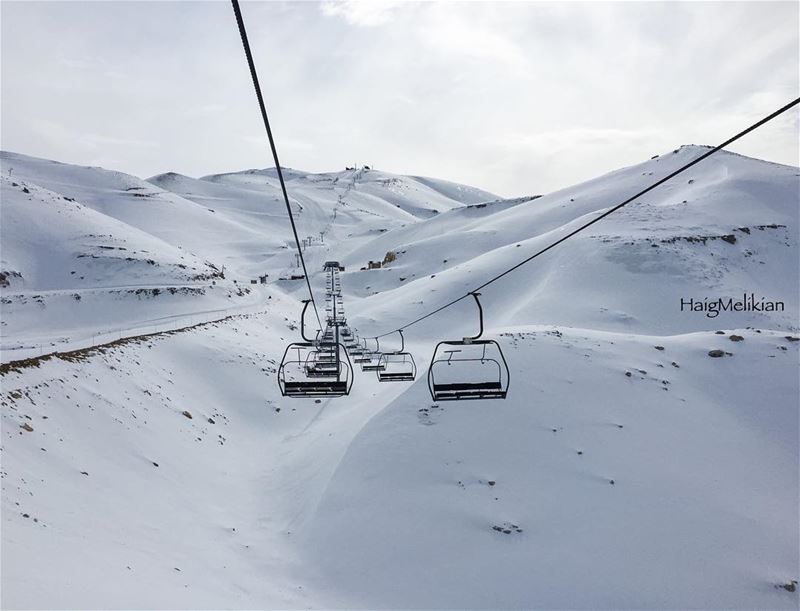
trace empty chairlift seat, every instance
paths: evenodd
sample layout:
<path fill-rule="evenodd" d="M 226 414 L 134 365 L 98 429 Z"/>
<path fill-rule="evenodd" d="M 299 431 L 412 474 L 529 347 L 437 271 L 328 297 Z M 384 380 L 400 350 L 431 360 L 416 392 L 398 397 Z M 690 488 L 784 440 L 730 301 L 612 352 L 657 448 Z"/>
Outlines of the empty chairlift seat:
<path fill-rule="evenodd" d="M 377 371 L 383 366 L 381 359 L 382 354 L 380 350 L 379 341 L 376 337 L 376 349 L 373 351 L 366 349 L 364 355 L 359 360 L 362 372 Z M 364 340 L 365 348 L 366 348 L 366 340 Z"/>
<path fill-rule="evenodd" d="M 479 310 L 480 322 L 480 330 L 476 336 L 450 341 L 439 342 L 435 348 L 428 371 L 428 386 L 433 401 L 484 399 L 506 399 L 510 378 L 509 369 L 500 345 L 494 340 L 480 339 L 483 332 L 483 312 L 477 293 L 472 293 Z"/>
<path fill-rule="evenodd" d="M 282 395 L 288 397 L 335 397 L 348 395 L 352 387 L 353 377 L 352 365 L 343 345 L 337 343 L 313 341 L 306 337 L 304 319 L 310 300 L 305 300 L 301 319 L 301 336 L 304 341 L 292 343 L 287 346 L 277 373 L 279 387 Z"/>
<path fill-rule="evenodd" d="M 407 352 L 402 352 L 398 353 L 385 353 L 380 356 L 377 371 L 378 380 L 382 382 L 389 381 L 413 381 L 416 376 L 416 365 L 411 354 Z"/>
<path fill-rule="evenodd" d="M 374 352 L 369 354 L 369 358 L 364 361 L 361 361 L 361 368 L 363 372 L 374 371 L 378 371 L 386 365 L 382 363 L 381 358 L 382 354 L 378 352 Z"/>
<path fill-rule="evenodd" d="M 493 340 L 441 341 L 436 347 L 428 373 L 428 385 L 433 401 L 476 399 L 504 399 L 507 393 L 509 381 L 508 367 L 499 345 Z"/>
<path fill-rule="evenodd" d="M 354 357 L 359 357 L 365 354 L 366 350 L 361 344 L 357 343 L 353 343 L 352 345 L 345 345 L 350 355 Z"/>
<path fill-rule="evenodd" d="M 354 354 L 353 362 L 362 366 L 362 372 L 363 370 L 363 364 L 368 363 L 372 360 L 371 353 L 363 352 L 358 354 Z"/>
<path fill-rule="evenodd" d="M 386 352 L 380 355 L 376 371 L 379 382 L 405 381 L 413 381 L 416 376 L 416 365 L 412 355 L 404 350 L 404 340 L 402 331 L 398 331 L 401 337 L 401 346 L 399 350 L 391 352 Z"/>
<path fill-rule="evenodd" d="M 336 351 L 325 348 L 318 347 L 317 349 L 309 352 L 306 358 L 306 373 L 308 377 L 333 377 L 337 376 L 342 366 Z"/>
<path fill-rule="evenodd" d="M 321 355 L 316 345 L 311 342 L 299 342 L 288 345 L 277 374 L 282 396 L 293 397 L 335 397 L 349 394 L 352 384 L 352 366 L 343 347 L 339 344 L 339 358 L 332 361 L 320 360 Z"/>

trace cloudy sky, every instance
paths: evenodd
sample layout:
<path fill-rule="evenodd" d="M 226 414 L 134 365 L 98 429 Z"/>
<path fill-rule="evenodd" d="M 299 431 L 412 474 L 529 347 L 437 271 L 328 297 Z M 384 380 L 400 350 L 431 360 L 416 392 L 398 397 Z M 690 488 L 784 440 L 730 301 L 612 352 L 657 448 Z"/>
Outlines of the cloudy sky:
<path fill-rule="evenodd" d="M 799 95 L 798 2 L 502 3 L 244 2 L 243 9 L 283 165 L 314 171 L 335 170 L 357 162 L 400 173 L 429 175 L 479 186 L 504 196 L 546 192 L 690 143 L 715 144 Z M 3 149 L 75 163 L 104 166 L 145 177 L 170 170 L 193 176 L 272 165 L 230 5 L 226 2 L 4 2 L 0 3 L 2 26 L 2 73 L 0 77 L 0 143 Z M 737 152 L 798 165 L 798 114 L 797 110 L 740 143 Z"/>

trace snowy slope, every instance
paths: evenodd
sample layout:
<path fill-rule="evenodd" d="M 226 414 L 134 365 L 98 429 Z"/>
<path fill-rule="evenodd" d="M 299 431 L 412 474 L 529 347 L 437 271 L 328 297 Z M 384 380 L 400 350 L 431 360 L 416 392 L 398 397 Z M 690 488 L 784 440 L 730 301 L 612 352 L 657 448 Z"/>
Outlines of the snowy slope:
<path fill-rule="evenodd" d="M 64 196 L 27 181 L 3 176 L 0 180 L 2 238 L 3 244 L 0 262 L 2 277 L 2 344 L 4 361 L 17 357 L 21 358 L 48 345 L 54 349 L 76 338 L 89 337 L 99 331 L 160 321 L 182 313 L 191 314 L 229 308 L 235 303 L 250 303 L 253 297 L 248 287 L 242 289 L 225 280 L 219 267 L 141 230 L 101 213 L 72 197 Z"/>
<path fill-rule="evenodd" d="M 18 608 L 648 608 L 797 609 L 798 525 L 798 169 L 722 153 L 483 291 L 488 335 L 502 343 L 512 374 L 508 400 L 431 403 L 424 375 L 435 341 L 475 332 L 475 307 L 468 300 L 406 331 L 420 371 L 415 383 L 378 384 L 373 374 L 357 372 L 351 397 L 321 400 L 280 398 L 274 375 L 286 342 L 297 340 L 302 283 L 275 280 L 292 269 L 292 256 L 274 171 L 256 170 L 195 179 L 168 173 L 140 183 L 178 219 L 179 210 L 205 210 L 225 240 L 202 245 L 151 227 L 150 211 L 129 223 L 118 176 L 107 190 L 118 204 L 104 205 L 96 177 L 22 159 L 30 194 L 3 181 L 3 267 L 23 271 L 1 292 L 82 291 L 81 304 L 110 277 L 142 282 L 192 283 L 178 263 L 227 265 L 225 292 L 257 270 L 269 272 L 271 284 L 232 302 L 257 301 L 260 309 L 222 322 L 5 370 L 2 374 L 2 606 Z M 316 287 L 322 288 L 321 262 L 330 257 L 346 263 L 342 279 L 348 319 L 365 334 L 385 331 L 458 296 L 704 151 L 693 145 L 552 194 L 509 200 L 433 179 L 397 177 L 373 170 L 326 174 L 286 173 L 302 236 L 325 234 L 306 249 Z M 724 312 L 716 318 L 680 311 L 680 298 L 739 297 L 743 291 L 786 303 L 783 312 Z M 159 249 L 158 265 L 79 257 L 82 252 L 105 256 L 121 245 L 133 252 Z M 65 223 L 30 230 L 24 241 L 6 229 L 6 217 L 21 227 L 36 227 L 33 203 Z M 398 257 L 381 270 L 359 269 L 389 251 Z M 119 307 L 105 297 L 92 308 L 99 315 Z M 57 172 L 69 174 L 77 195 L 75 203 Z M 35 332 L 37 311 L 31 307 L 27 324 Z M 60 259 L 45 275 L 47 257 Z M 69 273 L 77 264 L 84 281 Z"/>
<path fill-rule="evenodd" d="M 226 218 L 219 218 L 208 208 L 177 196 L 131 175 L 96 168 L 71 165 L 4 152 L 0 156 L 5 170 L 11 169 L 14 177 L 74 199 L 95 210 L 153 235 L 176 247 L 219 260 L 236 255 L 246 248 L 257 248 L 263 238 L 256 230 Z"/>
<path fill-rule="evenodd" d="M 287 216 L 273 170 L 255 170 L 196 179 L 168 172 L 145 181 L 123 173 L 44 160 L 9 152 L 0 152 L 3 170 L 3 270 L 10 282 L 3 301 L 2 347 L 8 358 L 22 358 L 47 347 L 65 346 L 77 338 L 88 338 L 96 333 L 202 313 L 262 303 L 266 295 L 261 286 L 252 287 L 250 282 L 266 273 L 271 281 L 299 273 Z M 395 186 L 382 186 L 385 175 L 363 170 L 327 175 L 311 175 L 289 169 L 286 174 L 292 184 L 292 201 L 300 234 L 314 238 L 305 256 L 315 274 L 337 245 L 418 220 L 405 207 L 429 217 L 437 209 L 451 209 L 479 197 L 495 197 L 477 189 L 446 183 L 455 200 L 408 177 L 391 177 L 391 181 L 414 193 L 398 198 Z M 283 283 L 281 290 L 296 291 L 303 283 Z M 325 280 L 318 273 L 314 281 L 320 290 Z M 370 193 L 360 193 L 364 182 Z"/>
<path fill-rule="evenodd" d="M 495 195 L 474 188 L 447 182 L 401 176 L 379 171 L 362 169 L 320 174 L 309 174 L 296 170 L 284 170 L 296 223 L 301 237 L 313 239 L 306 255 L 312 269 L 317 270 L 326 259 L 343 256 L 342 247 L 349 250 L 353 239 L 358 240 L 472 203 L 496 199 Z M 293 254 L 286 250 L 292 235 L 286 231 L 288 222 L 275 169 L 265 169 L 214 175 L 194 179 L 170 173 L 151 177 L 148 181 L 156 186 L 211 209 L 220 216 L 257 230 L 269 238 L 263 258 L 249 257 L 250 267 L 238 266 L 251 275 L 266 267 L 281 270 L 281 275 L 291 275 L 296 264 Z"/>
<path fill-rule="evenodd" d="M 536 322 L 649 333 L 673 333 L 714 328 L 720 321 L 680 310 L 681 298 L 741 297 L 745 292 L 786 303 L 783 313 L 748 313 L 735 323 L 774 324 L 789 330 L 796 329 L 799 289 L 797 272 L 800 183 L 797 169 L 722 152 L 642 198 L 484 291 L 488 317 L 497 324 Z M 464 222 L 463 211 L 384 234 L 354 252 L 355 257 L 384 252 L 394 243 L 399 257 L 387 269 L 347 273 L 342 282 L 357 295 L 379 294 L 357 303 L 365 335 L 386 327 L 372 322 L 392 317 L 396 302 L 412 304 L 401 324 L 496 275 L 704 152 L 703 147 L 687 146 L 672 153 L 524 203 Z"/>
<path fill-rule="evenodd" d="M 280 400 L 274 381 L 276 354 L 271 347 L 294 336 L 281 315 L 283 305 L 267 315 L 121 347 L 75 362 L 54 362 L 3 377 L 3 603 L 5 607 L 262 608 L 687 608 L 797 608 L 797 596 L 775 586 L 797 578 L 797 453 L 796 368 L 799 346 L 777 333 L 744 331 L 742 343 L 711 333 L 656 338 L 564 329 L 522 328 L 502 337 L 512 367 L 513 397 L 506 401 L 432 405 L 421 379 L 410 387 L 380 383 L 361 373 L 348 400 Z M 705 352 L 717 346 L 734 354 L 713 360 Z M 769 383 L 753 386 L 752 376 Z"/>
<path fill-rule="evenodd" d="M 128 282 L 135 285 L 178 283 L 188 283 L 214 273 L 214 269 L 205 262 L 151 235 L 94 210 L 78 202 L 32 184 L 16 182 L 3 175 L 2 179 L 4 233 L 10 238 L 3 243 L 3 270 L 19 272 L 20 276 L 10 276 L 9 281 L 16 287 L 39 291 L 94 288 Z"/>
<path fill-rule="evenodd" d="M 477 188 L 447 181 L 421 177 L 404 176 L 373 169 L 362 168 L 322 174 L 310 174 L 283 168 L 284 179 L 291 185 L 290 193 L 327 189 L 343 189 L 355 200 L 369 196 L 387 201 L 401 209 L 426 218 L 436 213 L 463 205 L 474 204 L 496 199 L 495 195 Z M 265 181 L 275 190 L 280 188 L 274 168 L 206 176 L 201 179 L 206 181 L 262 189 Z"/>
<path fill-rule="evenodd" d="M 743 342 L 734 345 L 727 337 L 705 333 L 668 337 L 629 336 L 572 329 L 559 333 L 541 328 L 523 328 L 501 336 L 512 365 L 513 400 L 431 404 L 423 379 L 375 416 L 351 443 L 312 519 L 302 529 L 303 564 L 319 567 L 313 583 L 339 606 L 377 608 L 794 608 L 798 598 L 774 586 L 797 577 L 797 345 L 776 334 L 745 332 Z M 724 361 L 707 357 L 707 350 L 717 347 L 734 352 Z M 764 386 L 751 384 L 753 378 L 771 381 Z"/>

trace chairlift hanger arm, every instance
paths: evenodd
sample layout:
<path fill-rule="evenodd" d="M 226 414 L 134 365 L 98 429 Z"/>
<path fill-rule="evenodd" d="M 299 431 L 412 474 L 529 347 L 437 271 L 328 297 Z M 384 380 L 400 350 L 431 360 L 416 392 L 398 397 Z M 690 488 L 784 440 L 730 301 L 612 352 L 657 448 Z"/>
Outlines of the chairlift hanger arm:
<path fill-rule="evenodd" d="M 312 340 L 306 337 L 305 330 L 305 326 L 304 321 L 307 308 L 311 302 L 310 298 L 303 301 L 304 306 L 301 315 L 301 336 L 304 341 L 311 342 Z M 317 334 L 317 339 L 320 332 L 318 329 Z"/>
<path fill-rule="evenodd" d="M 470 337 L 465 337 L 464 340 L 469 341 L 478 340 L 482 336 L 484 329 L 483 313 L 483 309 L 481 303 L 479 299 L 480 293 L 476 292 L 470 293 L 473 297 L 478 308 L 479 318 L 479 331 L 477 335 Z"/>

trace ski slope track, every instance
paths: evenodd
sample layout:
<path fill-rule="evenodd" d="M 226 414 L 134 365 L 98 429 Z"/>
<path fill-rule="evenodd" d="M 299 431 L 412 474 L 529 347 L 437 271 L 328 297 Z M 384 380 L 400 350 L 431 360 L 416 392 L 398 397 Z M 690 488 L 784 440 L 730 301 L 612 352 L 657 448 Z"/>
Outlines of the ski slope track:
<path fill-rule="evenodd" d="M 351 396 L 332 399 L 281 398 L 275 376 L 286 343 L 299 340 L 300 300 L 306 297 L 274 168 L 193 178 L 170 172 L 146 179 L 2 151 L 0 186 L 2 518 L 0 605 L 4 608 L 633 609 L 798 609 L 798 546 L 798 306 L 798 212 L 800 169 L 721 152 L 482 291 L 487 335 L 502 344 L 511 372 L 508 399 L 431 403 L 424 372 L 436 341 L 475 334 L 478 314 L 467 299 L 404 332 L 421 372 L 413 383 L 383 383 L 357 368 Z M 318 174 L 286 169 L 287 187 L 316 295 L 325 293 L 324 260 L 338 260 L 349 326 L 365 337 L 386 333 L 461 295 L 708 150 L 692 144 L 558 192 L 506 199 L 466 185 L 363 168 Z M 722 311 L 715 317 L 681 308 L 681 300 L 741 299 L 744 294 L 784 305 L 772 311 Z M 396 335 L 380 340 L 386 350 L 400 345 Z M 159 333 L 164 320 L 184 330 Z M 91 348 L 110 334 L 118 342 Z"/>

